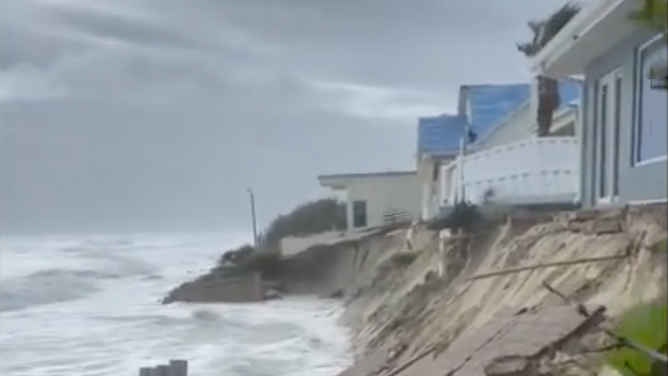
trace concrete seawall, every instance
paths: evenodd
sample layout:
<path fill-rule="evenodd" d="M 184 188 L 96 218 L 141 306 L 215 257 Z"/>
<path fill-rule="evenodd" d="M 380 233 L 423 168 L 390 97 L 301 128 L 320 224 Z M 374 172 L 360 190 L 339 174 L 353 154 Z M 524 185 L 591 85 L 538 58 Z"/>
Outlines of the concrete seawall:
<path fill-rule="evenodd" d="M 163 301 L 164 305 L 175 301 L 186 302 L 209 303 L 228 302 L 232 303 L 259 302 L 264 300 L 264 294 L 261 277 L 259 272 L 251 272 L 221 279 L 210 275 L 206 275 L 193 281 L 184 283 L 171 291 Z"/>
<path fill-rule="evenodd" d="M 348 295 L 352 293 L 351 289 L 365 274 L 367 263 L 376 259 L 386 250 L 395 248 L 402 243 L 405 237 L 405 231 L 400 229 L 388 228 L 349 234 L 337 232 L 321 234 L 306 238 L 291 238 L 288 243 L 284 242 L 284 246 L 287 251 L 281 268 L 283 277 L 280 282 L 290 294 L 304 294 L 325 296 L 338 295 Z"/>

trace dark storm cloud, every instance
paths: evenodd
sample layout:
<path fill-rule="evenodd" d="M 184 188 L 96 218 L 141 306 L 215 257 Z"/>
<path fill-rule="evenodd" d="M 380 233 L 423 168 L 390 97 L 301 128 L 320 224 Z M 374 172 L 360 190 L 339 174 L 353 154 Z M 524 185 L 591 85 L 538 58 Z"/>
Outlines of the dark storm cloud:
<path fill-rule="evenodd" d="M 562 2 L 488 1 L 384 0 L 353 1 L 299 0 L 115 0 L 4 0 L 0 23 L 1 30 L 2 104 L 0 135 L 0 209 L 3 230 L 43 231 L 124 231 L 211 230 L 247 224 L 246 187 L 254 187 L 263 221 L 301 201 L 322 194 L 314 178 L 319 173 L 411 168 L 415 142 L 415 118 L 453 108 L 458 87 L 461 83 L 518 81 L 527 77 L 524 59 L 515 51 L 514 42 L 526 36 L 525 20 L 550 10 Z"/>

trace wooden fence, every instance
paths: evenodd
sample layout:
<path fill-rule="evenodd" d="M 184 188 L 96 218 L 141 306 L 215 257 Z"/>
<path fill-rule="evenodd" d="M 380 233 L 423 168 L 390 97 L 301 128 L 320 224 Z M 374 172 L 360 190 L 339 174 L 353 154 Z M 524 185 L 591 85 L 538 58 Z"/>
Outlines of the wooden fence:
<path fill-rule="evenodd" d="M 188 376 L 188 362 L 185 360 L 170 360 L 168 364 L 162 364 L 152 367 L 143 367 L 139 369 L 139 376 Z"/>

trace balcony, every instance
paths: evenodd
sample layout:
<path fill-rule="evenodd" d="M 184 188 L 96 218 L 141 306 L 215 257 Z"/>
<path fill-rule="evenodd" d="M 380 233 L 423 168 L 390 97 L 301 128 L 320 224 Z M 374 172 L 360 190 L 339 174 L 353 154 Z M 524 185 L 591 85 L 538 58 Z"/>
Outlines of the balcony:
<path fill-rule="evenodd" d="M 579 169 L 580 155 L 578 139 L 574 137 L 534 137 L 524 140 L 480 151 L 458 158 L 453 162 L 443 167 L 440 176 L 440 202 L 447 206 L 454 204 L 459 196 L 474 204 L 497 203 L 516 205 L 573 203 L 579 200 Z"/>

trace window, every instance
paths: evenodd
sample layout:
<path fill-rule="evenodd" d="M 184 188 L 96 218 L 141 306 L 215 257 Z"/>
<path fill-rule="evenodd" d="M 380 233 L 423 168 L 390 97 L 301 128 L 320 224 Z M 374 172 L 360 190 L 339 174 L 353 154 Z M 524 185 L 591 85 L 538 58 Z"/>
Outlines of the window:
<path fill-rule="evenodd" d="M 635 159 L 635 163 L 649 163 L 666 158 L 668 144 L 668 135 L 667 131 L 668 119 L 668 91 L 651 88 L 649 73 L 651 65 L 660 59 L 664 59 L 667 54 L 667 49 L 660 37 L 639 49 L 637 81 L 636 88 L 636 98 Z"/>
<path fill-rule="evenodd" d="M 366 201 L 353 201 L 353 228 L 367 227 L 367 212 Z"/>
<path fill-rule="evenodd" d="M 613 139 L 613 149 L 614 151 L 612 156 L 615 160 L 613 162 L 613 168 L 612 175 L 613 173 L 612 187 L 613 195 L 617 195 L 619 192 L 619 161 L 618 156 L 620 149 L 620 141 L 621 133 L 620 135 L 621 123 L 621 110 L 622 102 L 621 104 L 622 90 L 622 81 L 621 77 L 617 76 L 614 83 L 614 100 L 615 100 L 613 132 L 614 132 Z"/>
<path fill-rule="evenodd" d="M 608 126 L 608 106 L 607 108 L 608 100 L 608 84 L 603 84 L 600 89 L 600 107 L 598 130 L 600 133 L 598 138 L 599 144 L 599 166 L 598 164 L 599 180 L 598 184 L 599 192 L 599 197 L 606 197 L 608 193 L 607 190 L 607 182 L 608 178 L 607 173 L 607 155 L 608 151 L 607 148 L 608 134 L 607 136 Z"/>

